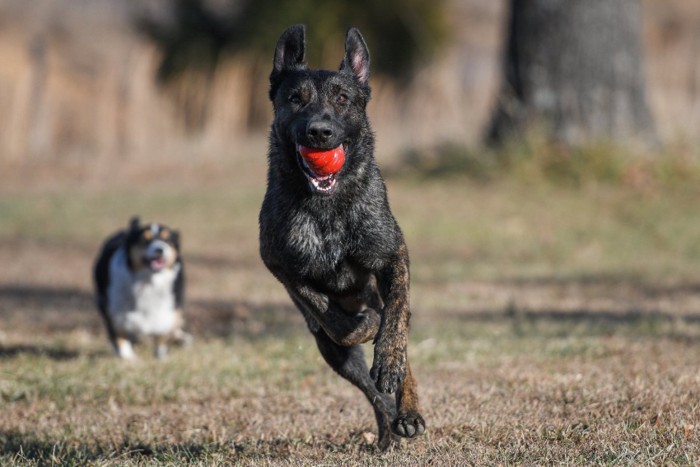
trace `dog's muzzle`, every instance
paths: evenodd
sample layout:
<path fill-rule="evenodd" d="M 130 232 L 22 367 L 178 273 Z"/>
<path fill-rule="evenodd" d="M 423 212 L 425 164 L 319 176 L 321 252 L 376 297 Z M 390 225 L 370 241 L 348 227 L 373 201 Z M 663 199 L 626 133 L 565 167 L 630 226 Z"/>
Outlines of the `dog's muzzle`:
<path fill-rule="evenodd" d="M 175 249 L 167 243 L 161 240 L 156 240 L 151 242 L 145 252 L 145 262 L 153 272 L 157 272 L 169 266 L 174 262 L 176 254 Z"/>

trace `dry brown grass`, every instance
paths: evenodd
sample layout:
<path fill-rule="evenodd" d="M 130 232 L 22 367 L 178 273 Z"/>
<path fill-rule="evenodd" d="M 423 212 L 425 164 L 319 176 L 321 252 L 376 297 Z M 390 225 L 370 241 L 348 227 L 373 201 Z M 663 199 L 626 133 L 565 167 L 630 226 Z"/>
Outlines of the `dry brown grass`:
<path fill-rule="evenodd" d="M 236 104 L 245 75 L 236 66 L 222 70 L 215 83 L 214 126 L 194 138 L 182 135 L 168 98 L 152 86 L 153 51 L 128 43 L 85 41 L 94 31 L 73 29 L 50 47 L 43 118 L 31 121 L 31 37 L 18 18 L 1 36 L 0 101 L 6 111 L 0 117 L 0 387 L 0 464 L 51 465 L 237 464 L 242 465 L 454 465 L 535 464 L 672 465 L 700 463 L 698 396 L 700 311 L 697 187 L 647 186 L 645 180 L 618 186 L 593 181 L 574 188 L 548 184 L 529 172 L 484 184 L 458 175 L 433 180 L 411 175 L 389 179 L 391 203 L 405 232 L 412 255 L 413 330 L 410 351 L 428 425 L 427 434 L 396 452 L 377 456 L 372 445 L 374 425 L 369 405 L 325 366 L 282 288 L 263 267 L 257 255 L 257 211 L 264 189 L 264 136 L 241 139 L 244 105 Z M 188 318 L 196 340 L 192 348 L 175 350 L 167 363 L 153 361 L 144 347 L 139 365 L 125 365 L 110 356 L 90 290 L 90 266 L 101 240 L 135 213 L 182 229 L 188 269 Z M 459 15 L 479 24 L 460 23 L 460 47 L 442 56 L 439 69 L 419 75 L 411 100 L 378 82 L 371 110 L 379 133 L 381 166 L 391 158 L 388 148 L 475 137 L 488 114 L 489 95 L 495 87 L 500 6 L 474 1 L 458 3 Z M 646 1 L 651 97 L 666 134 L 698 125 L 696 52 L 697 8 L 686 1 L 658 2 Z M 109 57 L 92 46 L 115 44 Z M 453 70 L 467 70 L 463 81 Z"/>
<path fill-rule="evenodd" d="M 411 247 L 413 323 L 410 351 L 428 425 L 428 434 L 398 451 L 379 456 L 372 447 L 374 425 L 369 404 L 325 366 L 283 290 L 258 260 L 256 218 L 264 187 L 264 158 L 256 151 L 256 157 L 219 162 L 181 158 L 160 165 L 131 163 L 76 171 L 73 167 L 39 167 L 32 183 L 5 171 L 0 206 L 0 401 L 0 463 L 34 465 L 59 464 L 342 465 L 589 464 L 622 465 L 694 464 L 700 461 L 698 394 L 699 383 L 700 307 L 695 189 L 645 192 L 632 187 L 595 185 L 575 188 L 503 180 L 481 185 L 459 176 L 437 179 L 389 178 L 390 198 Z M 135 213 L 182 228 L 188 271 L 188 309 L 195 342 L 190 349 L 175 349 L 167 362 L 155 362 L 144 345 L 140 364 L 127 366 L 111 357 L 90 293 L 90 264 L 102 238 Z"/>

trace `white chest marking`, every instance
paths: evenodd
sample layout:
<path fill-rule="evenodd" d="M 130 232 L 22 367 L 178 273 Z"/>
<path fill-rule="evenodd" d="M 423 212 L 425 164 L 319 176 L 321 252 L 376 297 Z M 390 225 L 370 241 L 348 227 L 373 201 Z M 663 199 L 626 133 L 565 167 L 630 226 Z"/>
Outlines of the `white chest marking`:
<path fill-rule="evenodd" d="M 110 281 L 107 292 L 108 298 L 108 310 L 114 326 L 118 332 L 134 335 L 162 335 L 171 333 L 177 324 L 173 286 L 179 271 L 178 265 L 171 269 L 165 269 L 155 273 L 148 270 L 133 272 L 128 268 L 126 249 L 120 248 L 113 256 L 110 262 Z"/>

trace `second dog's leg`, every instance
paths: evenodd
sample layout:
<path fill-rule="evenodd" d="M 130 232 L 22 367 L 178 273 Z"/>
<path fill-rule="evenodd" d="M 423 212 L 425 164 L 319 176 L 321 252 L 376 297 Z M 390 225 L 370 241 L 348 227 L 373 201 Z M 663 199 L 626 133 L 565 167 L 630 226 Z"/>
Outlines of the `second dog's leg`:
<path fill-rule="evenodd" d="M 184 316 L 182 310 L 177 309 L 175 313 L 176 321 L 175 328 L 171 335 L 171 341 L 177 345 L 184 346 L 188 346 L 192 344 L 193 339 L 192 335 L 184 330 Z"/>
<path fill-rule="evenodd" d="M 166 359 L 168 350 L 167 345 L 168 336 L 164 335 L 154 336 L 155 345 L 154 356 L 159 359 Z"/>
<path fill-rule="evenodd" d="M 115 337 L 115 349 L 117 354 L 120 358 L 128 360 L 132 360 L 136 358 L 136 354 L 134 353 L 133 348 L 132 342 L 128 339 L 121 336 Z"/>
<path fill-rule="evenodd" d="M 378 438 L 377 445 L 379 449 L 383 451 L 393 446 L 398 446 L 401 439 L 394 435 L 391 429 L 391 424 L 396 413 L 395 404 L 391 397 L 378 391 L 370 377 L 368 368 L 365 362 L 362 348 L 358 345 L 344 347 L 334 343 L 323 330 L 319 329 L 314 334 L 319 349 L 326 362 L 341 376 L 350 382 L 361 390 L 373 406 L 378 427 Z"/>

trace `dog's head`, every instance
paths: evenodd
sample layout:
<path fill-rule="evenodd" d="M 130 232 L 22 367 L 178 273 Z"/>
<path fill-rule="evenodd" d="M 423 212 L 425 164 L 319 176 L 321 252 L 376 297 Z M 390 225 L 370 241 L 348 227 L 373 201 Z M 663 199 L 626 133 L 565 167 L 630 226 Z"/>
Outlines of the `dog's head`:
<path fill-rule="evenodd" d="M 278 145 L 286 160 L 276 162 L 286 164 L 286 170 L 298 170 L 298 177 L 304 176 L 313 194 L 332 195 L 345 177 L 360 172 L 361 165 L 371 156 L 372 136 L 366 114 L 366 105 L 370 98 L 369 75 L 369 51 L 359 31 L 354 28 L 348 29 L 345 39 L 345 54 L 338 71 L 310 70 L 305 61 L 305 29 L 303 25 L 295 25 L 286 30 L 279 39 L 275 52 L 270 80 L 270 98 L 273 103 L 275 118 L 273 125 L 273 144 Z"/>
<path fill-rule="evenodd" d="M 126 237 L 126 246 L 129 264 L 132 270 L 149 270 L 153 272 L 158 272 L 172 267 L 179 262 L 180 249 L 179 232 L 157 223 L 141 225 L 138 217 L 132 217 Z"/>

